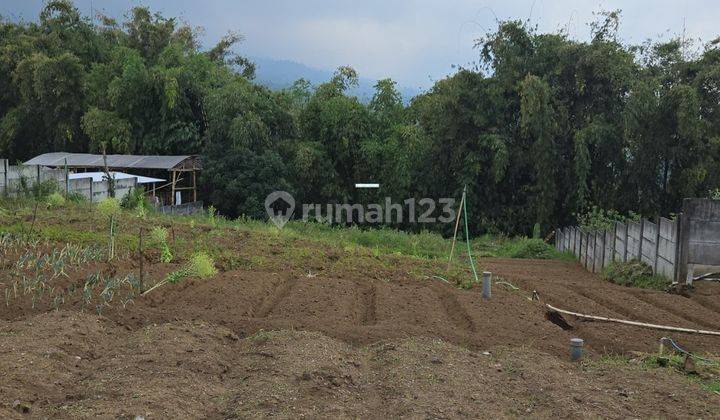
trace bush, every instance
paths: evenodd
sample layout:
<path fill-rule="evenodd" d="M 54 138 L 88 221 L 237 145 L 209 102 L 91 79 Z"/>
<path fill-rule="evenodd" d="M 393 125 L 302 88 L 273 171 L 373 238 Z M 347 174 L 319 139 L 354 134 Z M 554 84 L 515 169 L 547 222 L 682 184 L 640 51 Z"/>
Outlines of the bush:
<path fill-rule="evenodd" d="M 613 228 L 615 222 L 623 222 L 627 219 L 639 221 L 641 216 L 631 211 L 627 217 L 622 215 L 617 211 L 612 209 L 608 210 L 605 210 L 594 205 L 591 210 L 583 214 L 577 215 L 578 226 L 579 225 L 581 229 L 588 231 L 608 230 Z"/>
<path fill-rule="evenodd" d="M 625 262 L 613 262 L 601 272 L 603 279 L 620 285 L 632 287 L 660 290 L 664 290 L 672 282 L 663 276 L 653 274 L 652 268 L 647 263 L 635 259 Z"/>
<path fill-rule="evenodd" d="M 213 259 L 207 254 L 203 252 L 198 252 L 192 256 L 188 268 L 189 275 L 196 276 L 202 278 L 206 278 L 217 274 L 217 270 L 215 267 L 215 263 Z"/>
<path fill-rule="evenodd" d="M 86 198 L 80 193 L 76 191 L 71 191 L 73 192 L 68 193 L 66 197 L 66 200 L 71 202 L 74 203 L 80 203 L 86 201 Z"/>
<path fill-rule="evenodd" d="M 185 267 L 179 270 L 169 273 L 165 280 L 165 282 L 174 284 L 184 278 L 194 276 L 194 277 L 205 278 L 215 275 L 218 271 L 215 267 L 215 262 L 209 255 L 203 252 L 199 252 L 194 254 L 191 259 Z"/>
<path fill-rule="evenodd" d="M 115 198 L 107 198 L 97 204 L 97 210 L 104 216 L 108 218 L 113 217 L 118 214 L 121 210 L 120 202 Z"/>
<path fill-rule="evenodd" d="M 65 197 L 61 194 L 57 192 L 54 192 L 46 197 L 46 202 L 49 208 L 56 208 L 64 206 L 66 202 Z"/>
<path fill-rule="evenodd" d="M 146 198 L 145 192 L 142 188 L 138 187 L 131 189 L 122 199 L 120 206 L 126 209 L 148 208 L 151 207 Z"/>
<path fill-rule="evenodd" d="M 540 239 L 521 238 L 505 243 L 500 253 L 504 256 L 512 258 L 550 259 L 557 256 L 557 251 L 551 246 Z"/>

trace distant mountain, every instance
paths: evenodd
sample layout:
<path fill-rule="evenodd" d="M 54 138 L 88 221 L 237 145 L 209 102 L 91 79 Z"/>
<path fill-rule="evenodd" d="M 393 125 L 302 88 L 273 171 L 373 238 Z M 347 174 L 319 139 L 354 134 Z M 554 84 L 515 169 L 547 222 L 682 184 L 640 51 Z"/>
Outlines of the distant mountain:
<path fill-rule="evenodd" d="M 279 60 L 254 57 L 250 59 L 256 64 L 256 81 L 259 83 L 272 89 L 282 89 L 290 86 L 298 79 L 303 78 L 307 80 L 314 86 L 328 81 L 332 76 L 335 70 L 325 70 L 313 68 L 297 62 L 288 60 Z M 361 77 L 358 82 L 358 86 L 350 89 L 348 93 L 357 97 L 361 101 L 365 103 L 370 101 L 374 93 L 374 87 L 376 80 L 367 79 Z M 397 87 L 402 96 L 405 103 L 407 103 L 415 96 L 420 93 L 420 89 L 415 89 L 398 85 Z"/>

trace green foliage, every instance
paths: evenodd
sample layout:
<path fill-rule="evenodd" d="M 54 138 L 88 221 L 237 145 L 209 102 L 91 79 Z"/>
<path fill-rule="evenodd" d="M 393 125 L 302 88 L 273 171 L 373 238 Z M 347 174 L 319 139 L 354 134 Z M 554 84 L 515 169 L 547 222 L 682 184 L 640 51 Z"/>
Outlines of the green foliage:
<path fill-rule="evenodd" d="M 207 254 L 203 252 L 198 252 L 192 255 L 190 260 L 182 269 L 169 273 L 165 280 L 167 282 L 173 284 L 187 277 L 198 277 L 203 279 L 217 274 L 217 271 L 214 260 Z"/>
<path fill-rule="evenodd" d="M 55 192 L 51 194 L 46 198 L 46 202 L 49 208 L 51 208 L 55 209 L 61 207 L 65 205 L 66 201 L 65 197 L 61 194 L 57 192 Z"/>
<path fill-rule="evenodd" d="M 58 186 L 56 181 L 52 179 L 34 183 L 30 189 L 30 193 L 35 199 L 40 200 L 46 199 L 58 190 Z"/>
<path fill-rule="evenodd" d="M 195 276 L 201 278 L 205 278 L 210 277 L 218 273 L 215 267 L 215 263 L 213 259 L 206 253 L 202 252 L 198 252 L 192 256 L 188 265 L 188 271 L 190 275 Z"/>
<path fill-rule="evenodd" d="M 146 209 L 151 206 L 147 200 L 144 190 L 140 187 L 136 187 L 131 189 L 122 199 L 120 203 L 121 207 L 127 209 L 137 209 L 141 208 Z"/>
<path fill-rule="evenodd" d="M 74 191 L 73 191 L 66 195 L 66 200 L 70 202 L 78 204 L 78 203 L 82 203 L 86 201 L 86 198 L 81 193 Z"/>
<path fill-rule="evenodd" d="M 201 49 L 197 29 L 143 7 L 132 8 L 121 23 L 106 18 L 100 23 L 83 15 L 69 0 L 48 1 L 36 22 L 0 21 L 0 154 L 14 162 L 52 151 L 177 155 L 202 154 L 201 198 L 225 217 L 247 216 L 265 220 L 264 199 L 273 190 L 288 190 L 300 203 L 379 202 L 389 195 L 396 203 L 411 197 L 459 197 L 466 184 L 471 234 L 537 235 L 536 223 L 543 231 L 577 222 L 589 229 L 602 229 L 625 214 L 666 215 L 680 211 L 683 197 L 702 196 L 720 187 L 720 69 L 717 44 L 710 44 L 696 55 L 684 54 L 689 44 L 680 38 L 629 46 L 618 40 L 619 11 L 602 12 L 589 25 L 593 36 L 587 41 L 574 40 L 564 32 L 540 33 L 531 22 L 502 21 L 478 39 L 478 69 L 460 69 L 405 105 L 392 79 L 378 80 L 372 99 L 366 104 L 347 93 L 360 77 L 354 69 L 341 66 L 328 81 L 314 88 L 305 80 L 277 93 L 252 82 L 254 64 L 234 52 L 243 35 L 230 32 L 207 50 Z M 418 226 L 408 223 L 391 227 L 410 230 L 430 229 L 448 236 L 450 224 Z M 382 183 L 383 194 L 353 188 L 360 179 Z M 45 197 L 54 191 L 33 192 L 26 181 L 28 196 Z"/>
<path fill-rule="evenodd" d="M 641 216 L 631 211 L 630 210 L 629 216 L 625 217 L 615 210 L 605 210 L 594 205 L 588 212 L 577 216 L 578 225 L 584 230 L 589 231 L 612 230 L 614 226 L 615 222 L 625 222 L 626 220 L 639 221 Z"/>
<path fill-rule="evenodd" d="M 549 259 L 558 257 L 558 252 L 551 246 L 540 239 L 520 238 L 516 240 L 507 242 L 503 247 L 501 254 L 508 257 L 513 258 Z"/>
<path fill-rule="evenodd" d="M 625 262 L 621 262 L 615 261 L 603 269 L 602 276 L 605 280 L 621 285 L 648 289 L 663 290 L 670 285 L 670 281 L 663 276 L 653 274 L 652 267 L 645 263 L 638 260 L 632 260 Z"/>
<path fill-rule="evenodd" d="M 153 228 L 150 232 L 150 238 L 151 244 L 159 249 L 160 253 L 160 262 L 167 263 L 171 262 L 173 257 L 170 249 L 168 243 L 168 233 L 167 229 L 158 226 Z"/>
<path fill-rule="evenodd" d="M 119 214 L 121 210 L 120 202 L 115 198 L 110 197 L 103 200 L 99 202 L 96 206 L 97 211 L 104 217 L 109 219 L 113 218 Z"/>

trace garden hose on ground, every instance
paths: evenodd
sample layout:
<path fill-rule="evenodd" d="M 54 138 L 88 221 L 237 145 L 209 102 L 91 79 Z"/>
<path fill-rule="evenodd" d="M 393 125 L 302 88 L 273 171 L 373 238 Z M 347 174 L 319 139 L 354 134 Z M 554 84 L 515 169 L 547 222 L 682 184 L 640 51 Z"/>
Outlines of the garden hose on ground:
<path fill-rule="evenodd" d="M 669 342 L 672 347 L 677 351 L 688 356 L 707 363 L 716 365 L 720 364 L 720 362 L 709 359 L 704 358 L 693 354 L 683 349 L 672 339 L 668 337 L 661 338 L 661 342 Z"/>

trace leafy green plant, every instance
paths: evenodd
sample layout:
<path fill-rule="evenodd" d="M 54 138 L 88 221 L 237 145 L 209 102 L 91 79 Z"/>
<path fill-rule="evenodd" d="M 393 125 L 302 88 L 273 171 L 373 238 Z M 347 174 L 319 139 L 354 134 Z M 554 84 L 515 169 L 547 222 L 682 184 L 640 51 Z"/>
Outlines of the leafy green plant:
<path fill-rule="evenodd" d="M 189 274 L 192 276 L 196 276 L 202 278 L 206 278 L 217 274 L 217 270 L 215 267 L 215 263 L 213 259 L 205 252 L 198 252 L 192 256 L 188 266 Z"/>
<path fill-rule="evenodd" d="M 61 207 L 65 205 L 66 201 L 65 197 L 61 194 L 57 192 L 54 192 L 47 196 L 46 201 L 48 208 L 52 209 Z"/>
<path fill-rule="evenodd" d="M 213 226 L 217 226 L 217 209 L 212 205 L 210 205 L 207 209 L 207 214 L 209 223 Z"/>
<path fill-rule="evenodd" d="M 115 251 L 115 238 L 116 234 L 115 227 L 115 222 L 118 215 L 121 211 L 120 203 L 115 197 L 110 197 L 98 203 L 97 208 L 100 214 L 109 219 L 109 236 L 108 257 L 109 261 L 113 259 Z"/>
<path fill-rule="evenodd" d="M 193 255 L 188 263 L 182 268 L 168 274 L 165 278 L 143 293 L 144 295 L 157 288 L 168 283 L 174 284 L 185 278 L 190 277 L 208 278 L 214 275 L 218 272 L 216 268 L 214 260 L 205 252 L 198 252 Z"/>
<path fill-rule="evenodd" d="M 155 246 L 159 248 L 160 252 L 160 262 L 167 263 L 172 261 L 173 256 L 168 244 L 168 232 L 166 228 L 162 227 L 156 227 L 151 230 L 150 235 L 151 243 Z"/>
<path fill-rule="evenodd" d="M 549 259 L 557 257 L 558 253 L 554 248 L 540 239 L 532 238 L 520 238 L 506 243 L 502 247 L 501 253 L 505 256 L 512 258 L 522 258 L 545 259 Z"/>
<path fill-rule="evenodd" d="M 614 261 L 602 271 L 602 277 L 606 280 L 621 285 L 648 289 L 663 290 L 672 282 L 663 276 L 653 274 L 652 268 L 647 263 L 635 259 L 625 262 Z"/>
<path fill-rule="evenodd" d="M 73 203 L 81 203 L 86 201 L 86 198 L 80 193 L 76 191 L 72 191 L 66 195 L 66 200 Z"/>
<path fill-rule="evenodd" d="M 150 207 L 144 190 L 140 187 L 136 187 L 131 189 L 122 199 L 120 204 L 122 208 L 131 209 L 136 209 L 141 208 L 146 209 Z"/>

